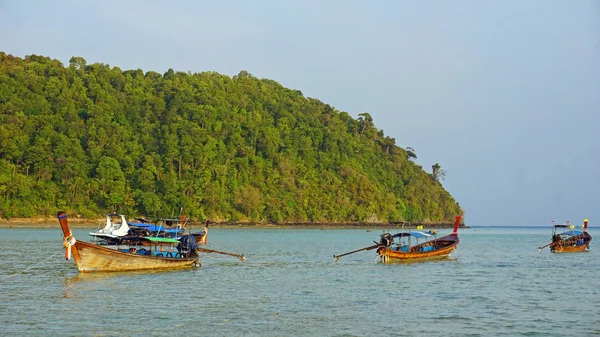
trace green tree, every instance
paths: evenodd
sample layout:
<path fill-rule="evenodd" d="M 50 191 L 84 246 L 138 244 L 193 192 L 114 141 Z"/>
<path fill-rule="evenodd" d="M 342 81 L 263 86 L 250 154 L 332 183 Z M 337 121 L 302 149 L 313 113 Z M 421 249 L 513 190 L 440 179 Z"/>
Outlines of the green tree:
<path fill-rule="evenodd" d="M 114 210 L 118 209 L 125 199 L 125 182 L 124 175 L 117 160 L 111 157 L 103 156 L 100 160 L 96 172 L 100 186 L 100 190 L 103 204 L 108 207 Z"/>
<path fill-rule="evenodd" d="M 445 179 L 446 174 L 445 170 L 442 170 L 440 165 L 438 163 L 434 163 L 436 164 L 432 165 L 432 177 L 435 182 L 438 182 Z"/>
<path fill-rule="evenodd" d="M 405 151 L 406 153 L 406 159 L 411 160 L 417 159 L 417 157 L 415 151 L 412 147 L 406 147 Z"/>
<path fill-rule="evenodd" d="M 51 214 L 60 207 L 89 217 L 118 208 L 133 215 L 165 216 L 183 207 L 199 219 L 269 221 L 362 221 L 366 219 L 424 221 L 451 221 L 461 211 L 459 205 L 437 181 L 443 178 L 443 169 L 429 174 L 413 161 L 417 158 L 414 149 L 397 147 L 395 139 L 385 136 L 369 113 L 360 113 L 357 119 L 314 98 L 307 98 L 298 90 L 289 89 L 270 79 L 258 79 L 245 70 L 232 77 L 213 72 L 187 73 L 169 70 L 163 74 L 154 71 L 126 70 L 100 63 L 89 64 L 81 57 L 72 57 L 67 65 L 44 56 L 30 55 L 22 59 L 0 52 L 0 216 L 11 217 Z"/>

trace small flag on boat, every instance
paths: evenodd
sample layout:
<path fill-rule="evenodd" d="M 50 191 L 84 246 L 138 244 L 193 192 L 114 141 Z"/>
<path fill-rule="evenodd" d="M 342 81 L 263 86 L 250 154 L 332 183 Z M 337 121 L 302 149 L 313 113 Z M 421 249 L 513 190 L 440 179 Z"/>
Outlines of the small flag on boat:
<path fill-rule="evenodd" d="M 424 226 L 421 225 L 417 226 L 417 229 L 423 229 L 423 227 Z"/>

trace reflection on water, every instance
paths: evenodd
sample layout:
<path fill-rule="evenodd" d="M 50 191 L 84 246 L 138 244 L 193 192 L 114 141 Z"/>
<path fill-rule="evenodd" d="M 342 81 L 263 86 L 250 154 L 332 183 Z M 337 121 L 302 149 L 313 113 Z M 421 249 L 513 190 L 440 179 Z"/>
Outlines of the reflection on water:
<path fill-rule="evenodd" d="M 371 242 L 375 234 L 360 230 L 327 229 L 215 229 L 211 233 L 210 248 L 244 253 L 248 260 L 244 263 L 233 257 L 210 254 L 202 254 L 203 267 L 183 270 L 106 273 L 79 273 L 73 261 L 65 261 L 60 253 L 55 259 L 43 260 L 62 247 L 62 237 L 56 230 L 32 230 L 6 229 L 0 233 L 0 243 L 4 249 L 0 265 L 0 322 L 4 335 L 213 335 L 221 336 L 250 335 L 338 335 L 365 336 L 381 330 L 393 335 L 508 335 L 566 336 L 600 334 L 600 291 L 595 285 L 600 273 L 600 251 L 593 246 L 588 254 L 561 254 L 539 253 L 538 248 L 548 237 L 548 229 L 516 228 L 478 228 L 461 232 L 461 244 L 451 258 L 386 264 L 376 263 L 377 253 L 368 251 L 346 256 L 336 263 L 332 257 L 334 252 L 348 251 Z M 571 324 L 580 321 L 585 317 L 585 324 Z M 76 236 L 85 238 L 86 230 Z"/>
<path fill-rule="evenodd" d="M 67 277 L 65 281 L 68 283 L 85 282 L 103 282 L 109 279 L 118 278 L 126 279 L 131 278 L 138 278 L 142 275 L 145 276 L 149 276 L 155 274 L 165 274 L 181 272 L 182 270 L 191 268 L 175 268 L 164 270 L 133 271 L 127 272 L 89 272 L 79 273 L 76 275 L 71 277 Z"/>

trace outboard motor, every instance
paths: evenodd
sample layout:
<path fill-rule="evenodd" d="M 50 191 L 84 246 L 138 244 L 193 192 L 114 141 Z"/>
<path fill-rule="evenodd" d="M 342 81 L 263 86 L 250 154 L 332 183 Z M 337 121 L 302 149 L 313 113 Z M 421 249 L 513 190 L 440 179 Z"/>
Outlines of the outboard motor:
<path fill-rule="evenodd" d="M 186 257 L 194 256 L 196 253 L 197 246 L 196 239 L 193 235 L 189 234 L 183 236 L 179 239 L 179 243 L 177 246 L 178 251 L 179 251 L 182 256 L 188 256 Z"/>
<path fill-rule="evenodd" d="M 380 244 L 381 245 L 386 247 L 390 247 L 393 243 L 394 241 L 393 237 L 390 233 L 386 233 L 381 235 Z"/>

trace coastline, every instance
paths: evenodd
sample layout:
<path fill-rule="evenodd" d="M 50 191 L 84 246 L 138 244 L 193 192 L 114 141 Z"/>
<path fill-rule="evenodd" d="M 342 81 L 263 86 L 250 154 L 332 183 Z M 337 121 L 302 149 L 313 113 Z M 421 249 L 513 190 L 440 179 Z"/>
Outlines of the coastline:
<path fill-rule="evenodd" d="M 264 229 L 268 228 L 289 229 L 303 228 L 324 229 L 400 229 L 404 226 L 405 229 L 415 229 L 419 226 L 423 226 L 423 229 L 438 229 L 453 228 L 453 223 L 386 223 L 360 222 L 342 222 L 320 223 L 313 222 L 281 223 L 281 224 L 262 222 L 234 222 L 222 221 L 224 222 L 211 221 L 209 226 L 221 228 L 257 228 Z M 59 228 L 58 220 L 54 218 L 26 218 L 0 219 L 0 228 Z M 92 219 L 69 218 L 69 226 L 72 228 L 98 228 L 104 226 L 106 220 L 104 218 Z M 205 224 L 202 222 L 192 222 L 192 227 L 200 227 Z M 459 228 L 470 228 L 462 223 Z"/>

